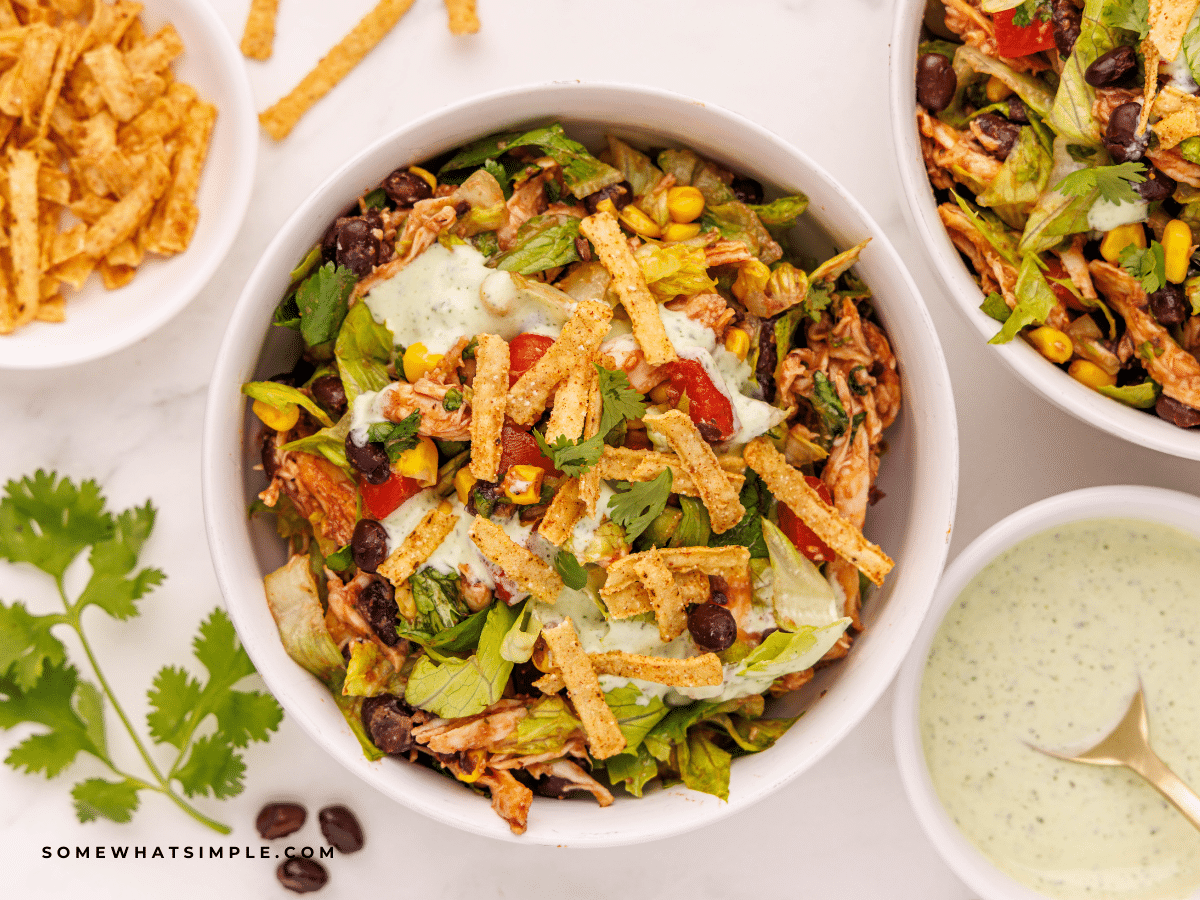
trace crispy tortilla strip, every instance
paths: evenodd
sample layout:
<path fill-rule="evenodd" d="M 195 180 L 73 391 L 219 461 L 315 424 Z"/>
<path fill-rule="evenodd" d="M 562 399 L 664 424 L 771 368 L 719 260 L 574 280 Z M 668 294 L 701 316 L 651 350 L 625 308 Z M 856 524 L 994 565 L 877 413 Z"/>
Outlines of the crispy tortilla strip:
<path fill-rule="evenodd" d="M 600 591 L 610 618 L 622 619 L 645 613 L 654 612 L 650 595 L 645 585 L 635 581 L 618 588 L 608 589 L 607 581 Z M 711 595 L 709 576 L 699 571 L 672 572 L 677 589 L 683 597 L 685 609 L 690 604 L 707 602 Z"/>
<path fill-rule="evenodd" d="M 709 513 L 713 532 L 720 534 L 736 526 L 745 514 L 745 509 L 739 498 L 739 490 L 733 487 L 726 472 L 721 467 L 710 445 L 705 441 L 688 415 L 678 410 L 670 410 L 664 414 L 644 416 L 643 421 L 666 437 L 667 441 L 680 457 L 681 464 L 691 477 L 703 502 Z"/>
<path fill-rule="evenodd" d="M 684 687 L 717 686 L 723 683 L 723 667 L 716 654 L 709 652 L 699 656 L 680 659 L 656 657 L 619 651 L 612 651 L 604 653 L 589 654 L 588 657 L 597 675 L 608 675 L 626 678 L 632 678 L 671 686 Z"/>
<path fill-rule="evenodd" d="M 271 57 L 278 6 L 278 0 L 252 0 L 240 45 L 240 49 L 246 57 L 257 60 L 266 60 Z"/>
<path fill-rule="evenodd" d="M 161 254 L 181 253 L 189 245 L 198 222 L 199 212 L 196 201 L 200 178 L 217 115 L 216 106 L 204 101 L 197 101 L 188 106 L 179 130 L 181 142 L 175 156 L 171 183 L 148 228 L 146 249 Z"/>
<path fill-rule="evenodd" d="M 544 411 L 549 395 L 556 385 L 568 378 L 576 367 L 590 367 L 596 351 L 608 328 L 612 317 L 612 309 L 606 304 L 594 301 L 586 301 L 579 304 L 571 318 L 566 322 L 559 336 L 536 363 L 524 372 L 508 393 L 507 414 L 518 424 L 529 425 L 536 421 Z"/>
<path fill-rule="evenodd" d="M 156 98 L 139 114 L 119 130 L 118 143 L 125 148 L 137 148 L 165 138 L 180 126 L 189 107 L 196 99 L 196 89 L 183 82 L 173 82 L 164 95 Z"/>
<path fill-rule="evenodd" d="M 29 25 L 25 30 L 26 36 L 15 65 L 8 69 L 0 80 L 0 110 L 10 116 L 22 118 L 27 125 L 34 125 L 42 107 L 42 101 L 51 82 L 56 57 L 60 41 L 59 31 L 41 22 Z"/>
<path fill-rule="evenodd" d="M 575 441 L 582 435 L 590 401 L 592 381 L 598 382 L 598 373 L 593 365 L 579 365 L 572 369 L 565 383 L 557 390 L 545 433 L 546 440 L 552 444 L 561 436 Z"/>
<path fill-rule="evenodd" d="M 533 682 L 533 686 L 543 693 L 549 695 L 556 694 L 563 690 L 566 686 L 561 674 L 554 672 L 545 675 Z"/>
<path fill-rule="evenodd" d="M 35 319 L 42 322 L 57 323 L 65 321 L 65 300 L 60 293 L 40 302 Z"/>
<path fill-rule="evenodd" d="M 502 528 L 489 520 L 481 517 L 476 517 L 468 534 L 484 556 L 503 571 L 505 575 L 538 599 L 547 604 L 554 604 L 564 587 L 562 579 L 554 569 L 534 554 L 512 541 Z"/>
<path fill-rule="evenodd" d="M 326 94 L 352 70 L 382 39 L 411 7 L 415 0 L 381 0 L 300 82 L 294 89 L 259 116 L 261 125 L 275 140 L 281 140 L 287 136 L 307 110 Z"/>
<path fill-rule="evenodd" d="M 131 236 L 165 190 L 170 180 L 170 170 L 159 157 L 152 155 L 142 177 L 133 190 L 115 204 L 89 228 L 85 240 L 85 253 L 94 258 L 104 257 L 117 245 Z"/>
<path fill-rule="evenodd" d="M 510 354 L 508 344 L 497 335 L 484 334 L 478 336 L 476 355 L 476 373 L 473 385 L 473 397 L 471 405 L 471 447 L 470 470 L 473 476 L 481 481 L 496 482 L 501 452 L 501 441 L 509 383 Z"/>
<path fill-rule="evenodd" d="M 41 101 L 41 106 L 37 118 L 37 138 L 43 138 L 47 135 L 52 110 L 57 103 L 68 73 L 77 61 L 83 29 L 74 19 L 67 19 L 60 28 L 60 44 L 48 86 Z"/>
<path fill-rule="evenodd" d="M 649 365 L 658 366 L 677 359 L 677 354 L 668 337 L 659 312 L 657 301 L 647 287 L 641 270 L 615 217 L 610 212 L 602 211 L 584 219 L 580 226 L 580 233 L 593 244 L 602 264 L 612 277 L 612 285 L 631 319 L 635 337 Z"/>
<path fill-rule="evenodd" d="M 9 268 L 6 252 L 0 252 L 0 335 L 11 333 L 16 328 L 17 312 L 16 299 L 10 287 Z"/>
<path fill-rule="evenodd" d="M 537 529 L 541 536 L 556 546 L 561 546 L 571 535 L 573 529 L 583 512 L 584 507 L 579 498 L 580 480 L 572 478 L 565 481 L 553 497 Z"/>
<path fill-rule="evenodd" d="M 676 584 L 673 575 L 664 562 L 657 548 L 652 548 L 642 553 L 638 553 L 632 568 L 648 594 L 662 642 L 668 643 L 681 635 L 687 629 L 686 600 Z"/>
<path fill-rule="evenodd" d="M 893 561 L 878 547 L 866 539 L 859 530 L 833 507 L 825 503 L 814 489 L 807 484 L 802 473 L 791 466 L 766 437 L 759 437 L 746 446 L 744 454 L 747 464 L 762 477 L 768 489 L 778 501 L 784 503 L 822 540 L 840 556 L 852 563 L 876 585 L 881 585 L 885 576 L 893 566 Z"/>
<path fill-rule="evenodd" d="M 1164 61 L 1173 62 L 1178 55 L 1184 35 L 1200 0 L 1149 0 L 1148 22 L 1149 26 L 1149 38 Z"/>
<path fill-rule="evenodd" d="M 1140 113 L 1136 130 L 1136 134 L 1141 135 L 1145 132 L 1153 106 L 1153 102 L 1158 86 L 1158 50 L 1149 37 L 1141 42 L 1140 47 L 1144 61 L 1143 95 Z"/>
<path fill-rule="evenodd" d="M 34 320 L 40 301 L 40 257 L 38 216 L 39 212 L 37 182 L 39 163 L 37 154 L 28 148 L 11 152 L 8 176 L 9 210 L 11 215 L 10 247 L 15 299 L 15 325 L 19 326 Z"/>
<path fill-rule="evenodd" d="M 699 491 L 691 475 L 683 467 L 678 455 L 630 448 L 605 446 L 601 459 L 595 468 L 603 478 L 614 480 L 637 481 L 651 481 L 669 467 L 673 473 L 671 492 L 693 497 L 700 497 Z M 745 469 L 744 461 L 739 457 L 717 457 L 718 463 L 735 494 L 740 491 L 744 482 L 744 475 L 736 469 Z"/>
<path fill-rule="evenodd" d="M 445 0 L 445 4 L 448 14 L 448 23 L 450 32 L 455 35 L 470 34 L 477 33 L 481 27 L 476 11 L 476 0 Z"/>
<path fill-rule="evenodd" d="M 583 511 L 591 518 L 596 519 L 596 508 L 599 496 L 601 475 L 598 466 L 592 466 L 579 477 L 579 498 L 583 506 Z M 599 372 L 596 371 L 590 385 L 587 410 L 583 433 L 585 439 L 593 437 L 599 432 L 599 427 L 602 416 L 602 399 L 599 383 Z"/>
<path fill-rule="evenodd" d="M 717 576 L 728 580 L 747 577 L 750 556 L 748 548 L 738 545 L 719 547 L 701 547 L 663 548 L 659 550 L 662 560 L 673 573 L 699 572 L 707 576 Z M 634 553 L 616 560 L 609 565 L 605 584 L 600 595 L 605 598 L 605 591 L 618 591 L 638 581 L 635 566 L 640 553 Z"/>
<path fill-rule="evenodd" d="M 1168 84 L 1154 99 L 1152 113 L 1158 119 L 1152 127 L 1159 140 L 1159 145 L 1162 150 L 1170 149 L 1186 138 L 1200 134 L 1200 98 L 1184 92 Z"/>
<path fill-rule="evenodd" d="M 114 45 L 105 44 L 83 54 L 83 62 L 91 71 L 95 79 L 102 98 L 117 120 L 121 122 L 128 122 L 142 110 L 142 103 L 135 90 L 131 74 L 120 51 Z"/>
<path fill-rule="evenodd" d="M 626 743 L 615 716 L 605 700 L 595 672 L 579 641 L 571 619 L 567 617 L 560 625 L 542 629 L 542 637 L 552 653 L 554 665 L 560 673 L 576 712 L 579 716 L 592 757 L 605 759 L 625 749 Z"/>
<path fill-rule="evenodd" d="M 133 77 L 146 74 L 162 72 L 176 58 L 183 53 L 185 48 L 182 39 L 172 24 L 167 23 L 150 39 L 141 43 L 126 53 L 125 63 Z"/>
<path fill-rule="evenodd" d="M 443 502 L 436 508 L 429 511 L 421 521 L 389 555 L 385 561 L 378 567 L 377 572 L 388 579 L 398 589 L 434 551 L 454 528 L 458 520 L 449 503 Z"/>

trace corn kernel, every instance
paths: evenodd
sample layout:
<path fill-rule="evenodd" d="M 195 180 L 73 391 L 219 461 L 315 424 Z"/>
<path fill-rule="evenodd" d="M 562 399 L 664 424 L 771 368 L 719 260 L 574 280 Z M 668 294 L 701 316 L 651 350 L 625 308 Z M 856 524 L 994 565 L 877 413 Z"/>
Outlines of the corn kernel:
<path fill-rule="evenodd" d="M 1107 232 L 1100 245 L 1100 251 L 1103 258 L 1110 263 L 1118 263 L 1121 252 L 1128 246 L 1133 245 L 1140 249 L 1145 249 L 1147 245 L 1144 229 L 1141 223 L 1131 223 L 1119 226 Z"/>
<path fill-rule="evenodd" d="M 676 186 L 667 190 L 667 208 L 671 219 L 677 223 L 690 223 L 699 217 L 703 211 L 705 206 L 704 196 L 697 188 L 690 186 Z"/>
<path fill-rule="evenodd" d="M 630 204 L 619 212 L 618 217 L 630 230 L 641 236 L 651 238 L 657 238 L 661 236 L 661 228 L 640 209 Z"/>
<path fill-rule="evenodd" d="M 406 348 L 403 358 L 403 368 L 405 377 L 411 384 L 431 370 L 442 358 L 442 354 L 430 354 L 423 343 L 417 342 Z"/>
<path fill-rule="evenodd" d="M 1095 389 L 1104 386 L 1112 386 L 1116 384 L 1116 376 L 1108 373 L 1102 368 L 1089 360 L 1077 359 L 1071 363 L 1067 373 L 1073 378 L 1088 387 Z"/>
<path fill-rule="evenodd" d="M 460 502 L 466 506 L 470 493 L 477 480 L 471 473 L 468 467 L 464 466 L 457 471 L 453 480 L 455 491 Z"/>
<path fill-rule="evenodd" d="M 529 505 L 539 502 L 542 483 L 545 472 L 541 467 L 529 465 L 514 465 L 509 468 L 502 484 L 502 488 L 505 495 L 512 503 L 520 505 Z"/>
<path fill-rule="evenodd" d="M 991 103 L 996 103 L 1006 99 L 1013 93 L 1007 84 L 1000 79 L 993 75 L 988 79 L 985 89 L 985 93 L 987 100 Z"/>
<path fill-rule="evenodd" d="M 433 486 L 437 481 L 438 458 L 436 445 L 432 439 L 426 436 L 420 436 L 416 445 L 402 453 L 396 462 L 394 468 L 401 475 L 412 478 L 425 487 Z"/>
<path fill-rule="evenodd" d="M 739 360 L 744 361 L 748 353 L 750 345 L 750 340 L 747 332 L 739 328 L 730 328 L 725 332 L 724 343 L 725 349 L 737 356 Z"/>
<path fill-rule="evenodd" d="M 669 242 L 674 241 L 685 241 L 698 235 L 700 231 L 700 223 L 681 223 L 671 222 L 667 226 L 664 232 L 664 240 Z"/>
<path fill-rule="evenodd" d="M 661 405 L 665 405 L 669 403 L 668 387 L 668 383 L 664 381 L 652 388 L 647 396 L 654 404 Z"/>
<path fill-rule="evenodd" d="M 479 779 L 485 772 L 487 768 L 487 752 L 480 750 L 469 750 L 465 754 L 473 764 L 473 770 L 469 773 L 455 773 L 455 777 L 460 781 L 464 783 L 473 783 Z"/>
<path fill-rule="evenodd" d="M 1165 266 L 1166 280 L 1177 285 L 1186 279 L 1192 251 L 1192 234 L 1189 226 L 1181 220 L 1173 219 L 1166 225 L 1162 238 Z"/>
<path fill-rule="evenodd" d="M 1070 337 L 1058 329 L 1048 326 L 1042 326 L 1029 333 L 1028 340 L 1045 358 L 1055 363 L 1063 363 L 1070 359 L 1073 353 L 1073 344 Z"/>
<path fill-rule="evenodd" d="M 597 202 L 596 206 L 597 212 L 607 212 L 615 216 L 619 214 L 611 198 L 606 197 Z"/>
<path fill-rule="evenodd" d="M 408 170 L 411 173 L 421 178 L 429 184 L 431 190 L 436 192 L 438 186 L 436 177 L 428 171 L 418 166 L 410 166 Z"/>
<path fill-rule="evenodd" d="M 255 400 L 252 405 L 252 411 L 267 426 L 278 432 L 286 432 L 291 430 L 297 423 L 299 416 L 299 409 L 296 404 L 288 403 L 280 407 L 273 406 L 260 400 Z"/>

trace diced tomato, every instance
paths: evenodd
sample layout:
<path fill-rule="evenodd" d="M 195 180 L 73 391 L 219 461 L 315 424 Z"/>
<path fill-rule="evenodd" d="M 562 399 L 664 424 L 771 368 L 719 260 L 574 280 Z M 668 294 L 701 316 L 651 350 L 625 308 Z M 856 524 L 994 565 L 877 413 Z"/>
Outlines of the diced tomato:
<path fill-rule="evenodd" d="M 359 487 L 363 503 L 363 513 L 366 517 L 377 520 L 382 520 L 406 501 L 421 491 L 422 487 L 418 481 L 412 478 L 398 474 L 393 471 L 387 481 L 375 486 L 364 480 L 360 480 Z"/>
<path fill-rule="evenodd" d="M 545 457 L 535 439 L 528 430 L 522 428 L 509 420 L 503 425 L 501 439 L 501 451 L 498 472 L 500 478 L 513 465 L 529 465 L 541 467 L 549 474 L 560 475 L 559 471 L 554 468 L 552 461 Z"/>
<path fill-rule="evenodd" d="M 1079 300 L 1063 282 L 1070 282 L 1070 276 L 1061 262 L 1057 259 L 1051 258 L 1048 262 L 1044 277 L 1058 300 L 1068 307 L 1082 312 L 1085 308 Z"/>
<path fill-rule="evenodd" d="M 554 338 L 544 335 L 525 333 L 520 333 L 509 342 L 510 364 L 510 386 L 516 383 L 521 374 L 533 366 L 546 352 L 554 342 Z"/>
<path fill-rule="evenodd" d="M 1013 23 L 1015 8 L 992 14 L 998 55 L 1007 58 L 1018 58 L 1055 47 L 1052 21 L 1043 21 L 1035 16 L 1029 26 L 1018 26 Z"/>
<path fill-rule="evenodd" d="M 836 554 L 785 504 L 780 503 L 777 508 L 780 529 L 796 547 L 800 553 L 815 563 L 821 563 L 834 559 Z M 817 491 L 823 501 L 832 505 L 832 496 L 826 484 L 815 476 L 805 476 L 806 482 Z"/>
<path fill-rule="evenodd" d="M 668 377 L 666 383 L 668 400 L 673 404 L 677 404 L 683 395 L 687 394 L 689 416 L 705 438 L 712 442 L 727 440 L 734 434 L 732 407 L 729 400 L 716 386 L 700 363 L 690 359 L 679 359 L 663 367 Z"/>

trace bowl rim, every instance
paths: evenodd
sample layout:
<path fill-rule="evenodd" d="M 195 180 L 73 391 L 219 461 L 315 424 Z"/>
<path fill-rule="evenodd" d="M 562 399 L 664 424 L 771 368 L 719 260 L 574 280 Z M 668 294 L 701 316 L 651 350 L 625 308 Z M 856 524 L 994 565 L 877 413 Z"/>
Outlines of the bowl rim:
<path fill-rule="evenodd" d="M 337 760 L 390 798 L 446 824 L 495 838 L 564 846 L 612 846 L 662 838 L 708 824 L 753 804 L 815 763 L 856 725 L 889 685 L 916 630 L 945 561 L 953 520 L 958 478 L 958 440 L 949 375 L 932 320 L 897 252 L 865 209 L 808 156 L 773 133 L 729 111 L 674 92 L 617 82 L 549 81 L 516 86 L 469 98 L 414 120 L 378 139 L 328 177 L 298 206 L 266 248 L 234 308 L 214 366 L 206 410 L 202 449 L 202 491 L 207 533 L 219 585 L 243 643 L 271 689 L 311 738 Z M 912 361 L 912 370 L 930 372 L 928 404 L 917 416 L 926 445 L 939 448 L 939 464 L 927 460 L 918 475 L 927 485 L 926 495 L 914 495 L 913 507 L 923 504 L 926 541 L 896 583 L 918 586 L 905 596 L 906 615 L 877 638 L 880 649 L 870 686 L 839 703 L 835 726 L 806 742 L 802 764 L 772 765 L 772 772 L 733 788 L 729 803 L 675 788 L 656 792 L 664 796 L 687 796 L 688 815 L 670 814 L 670 823 L 613 827 L 600 820 L 577 832 L 535 832 L 533 820 L 526 835 L 516 838 L 488 808 L 486 822 L 454 812 L 450 803 L 427 803 L 390 785 L 359 753 L 350 759 L 336 741 L 302 706 L 283 672 L 262 666 L 268 652 L 280 653 L 277 633 L 271 636 L 276 649 L 258 643 L 249 618 L 263 615 L 236 599 L 248 585 L 245 568 L 251 568 L 261 597 L 261 573 L 236 535 L 225 530 L 240 503 L 243 405 L 229 386 L 241 384 L 248 369 L 242 364 L 249 342 L 241 332 L 255 335 L 253 346 L 259 349 L 270 322 L 263 289 L 273 266 L 294 264 L 295 253 L 286 249 L 313 209 L 347 189 L 342 184 L 356 168 L 403 139 L 414 159 L 421 159 L 420 141 L 431 128 L 512 99 L 517 107 L 496 124 L 473 125 L 469 133 L 475 137 L 516 122 L 555 115 L 581 122 L 618 122 L 615 111 L 606 118 L 596 115 L 595 105 L 620 103 L 625 122 L 633 122 L 637 104 L 670 108 L 684 119 L 701 115 L 727 133 L 746 133 L 750 143 L 773 149 L 829 193 L 872 238 L 885 265 L 899 282 L 893 289 L 905 314 L 927 344 L 927 359 Z M 659 132 L 679 134 L 682 126 L 656 124 Z M 543 112 L 530 114 L 522 110 L 536 98 Z M 817 218 L 819 227 L 829 233 L 834 223 Z M 239 440 L 236 451 L 228 445 L 233 431 Z M 913 459 L 914 472 L 923 458 Z"/>
<path fill-rule="evenodd" d="M 1200 497 L 1168 488 L 1128 484 L 1084 488 L 1058 494 L 1030 504 L 997 521 L 974 540 L 946 567 L 922 626 L 896 679 L 892 711 L 893 743 L 905 793 L 925 833 L 948 866 L 985 900 L 1041 900 L 1045 897 L 1000 870 L 957 827 L 940 802 L 926 766 L 919 730 L 919 694 L 928 654 L 945 615 L 965 587 L 987 565 L 1018 542 L 1056 526 L 1079 521 L 1108 518 L 1153 522 L 1172 526 L 1200 538 Z"/>
<path fill-rule="evenodd" d="M 892 126 L 895 143 L 895 157 L 908 217 L 914 223 L 924 252 L 930 257 L 945 292 L 954 299 L 954 305 L 986 342 L 997 332 L 998 323 L 978 308 L 983 299 L 981 290 L 958 253 L 937 216 L 935 199 L 922 161 L 915 117 L 914 69 L 919 36 L 926 0 L 898 0 L 894 14 L 889 66 Z M 1200 460 L 1200 429 L 1182 430 L 1149 413 L 1126 406 L 1079 383 L 1043 357 L 1024 340 L 1014 340 L 1006 344 L 988 345 L 1018 377 L 1045 399 L 1082 422 L 1134 444 L 1182 458 Z"/>
<path fill-rule="evenodd" d="M 232 141 L 232 163 L 228 177 L 222 184 L 220 192 L 229 214 L 204 250 L 208 256 L 176 283 L 169 302 L 149 306 L 103 340 L 71 343 L 64 346 L 53 340 L 26 347 L 18 346 L 16 356 L 5 354 L 4 337 L 0 337 L 0 370 L 52 370 L 93 361 L 125 349 L 160 329 L 191 303 L 204 288 L 227 257 L 249 209 L 257 162 L 259 132 L 256 108 L 244 60 L 223 20 L 208 0 L 168 0 L 173 9 L 186 9 L 203 38 L 203 45 L 186 47 L 186 55 L 208 60 L 228 90 L 231 101 L 218 110 L 218 129 L 227 121 Z M 154 7 L 142 11 L 143 16 L 171 21 L 171 10 Z M 185 258 L 190 247 L 182 253 L 159 261 L 164 265 Z M 211 165 L 206 165 L 200 177 L 213 177 Z M 67 321 L 69 322 L 71 297 L 67 296 Z"/>

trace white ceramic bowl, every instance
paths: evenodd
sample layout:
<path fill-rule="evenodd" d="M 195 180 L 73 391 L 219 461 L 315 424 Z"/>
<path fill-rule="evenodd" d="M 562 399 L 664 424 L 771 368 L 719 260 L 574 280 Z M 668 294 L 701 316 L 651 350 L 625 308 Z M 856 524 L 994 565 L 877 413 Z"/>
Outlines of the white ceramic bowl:
<path fill-rule="evenodd" d="M 251 467 L 258 455 L 249 443 L 255 430 L 238 387 L 244 382 L 290 368 L 297 352 L 288 332 L 269 334 L 271 314 L 288 283 L 289 271 L 341 211 L 398 165 L 418 162 L 486 134 L 525 123 L 559 120 L 576 138 L 595 146 L 607 128 L 644 146 L 685 145 L 787 192 L 802 191 L 810 197 L 805 239 L 846 248 L 869 236 L 872 240 L 856 270 L 876 292 L 878 310 L 899 358 L 905 400 L 902 415 L 890 433 L 879 485 L 888 497 L 872 509 L 867 533 L 897 560 L 885 587 L 865 606 L 866 631 L 845 661 L 828 669 L 785 708 L 811 704 L 808 713 L 769 751 L 741 759 L 733 766 L 729 803 L 679 787 L 648 792 L 643 799 L 622 798 L 605 810 L 588 803 L 535 801 L 522 842 L 572 846 L 596 846 L 638 842 L 689 830 L 752 804 L 812 765 L 860 720 L 892 679 L 924 614 L 945 559 L 954 510 L 957 464 L 955 417 L 947 371 L 933 325 L 899 257 L 861 206 L 802 154 L 772 134 L 726 111 L 657 90 L 626 86 L 555 83 L 512 89 L 463 103 L 409 124 L 365 150 L 306 199 L 266 250 L 235 308 L 211 381 L 202 455 L 204 507 L 215 570 L 241 638 L 269 687 L 291 715 L 332 756 L 385 794 L 433 818 L 478 833 L 511 840 L 510 830 L 482 798 L 423 768 L 392 760 L 368 763 L 324 688 L 286 656 L 264 600 L 261 578 L 283 562 L 282 548 L 269 523 L 249 520 L 245 509 L 261 484 Z"/>
<path fill-rule="evenodd" d="M 243 60 L 226 27 L 207 0 L 147 0 L 141 17 L 148 34 L 170 21 L 184 41 L 185 51 L 172 66 L 177 78 L 194 86 L 199 96 L 217 105 L 218 113 L 196 200 L 201 214 L 191 243 L 185 252 L 166 258 L 149 254 L 130 283 L 114 291 L 105 290 L 94 273 L 79 293 L 65 287 L 65 323 L 33 322 L 10 335 L 0 336 L 0 368 L 25 369 L 51 368 L 85 362 L 123 349 L 157 329 L 185 307 L 207 283 L 233 243 L 247 209 L 254 177 L 258 140 L 258 122 Z"/>
<path fill-rule="evenodd" d="M 1150 521 L 1171 526 L 1200 537 L 1200 497 L 1165 489 L 1139 486 L 1104 486 L 1061 494 L 1025 507 L 992 526 L 954 559 L 942 578 L 928 614 L 896 681 L 893 715 L 894 741 L 899 768 L 907 795 L 925 831 L 950 868 L 985 900 L 1039 900 L 1042 896 L 998 869 L 956 826 L 939 800 L 925 761 L 919 726 L 919 695 L 930 648 L 945 615 L 968 583 L 998 555 L 1026 538 L 1064 523 L 1107 517 Z"/>
<path fill-rule="evenodd" d="M 1058 367 L 1046 360 L 1024 340 L 1016 339 L 1005 345 L 988 346 L 985 342 L 997 332 L 1000 324 L 979 309 L 984 298 L 971 272 L 948 237 L 936 211 L 937 203 L 924 168 L 916 124 L 915 69 L 920 30 L 927 0 L 897 0 L 891 45 L 890 72 L 891 105 L 896 146 L 896 159 L 908 208 L 922 242 L 947 290 L 981 335 L 979 352 L 997 352 L 1007 365 L 1045 398 L 1078 419 L 1135 444 L 1188 459 L 1200 459 L 1200 429 L 1180 429 L 1150 413 L 1130 408 L 1080 384 Z"/>

